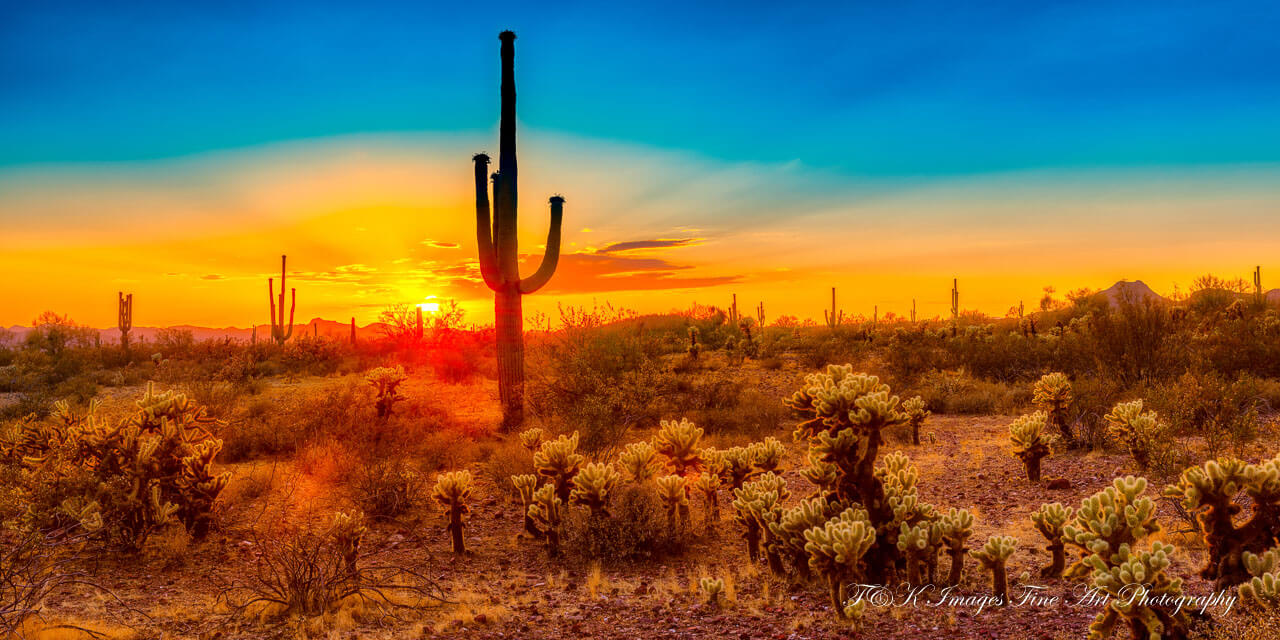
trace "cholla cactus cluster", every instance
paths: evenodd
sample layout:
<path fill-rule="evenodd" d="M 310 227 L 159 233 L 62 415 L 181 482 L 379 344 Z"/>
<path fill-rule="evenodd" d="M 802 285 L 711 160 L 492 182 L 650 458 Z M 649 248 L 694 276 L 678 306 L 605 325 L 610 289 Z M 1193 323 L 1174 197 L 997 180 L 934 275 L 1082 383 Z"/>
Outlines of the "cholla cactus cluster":
<path fill-rule="evenodd" d="M 1252 576 L 1249 582 L 1241 584 L 1238 589 L 1238 593 L 1243 601 L 1253 604 L 1273 607 L 1280 603 L 1280 547 L 1276 547 L 1262 554 L 1256 554 L 1249 552 L 1242 554 L 1247 571 Z"/>
<path fill-rule="evenodd" d="M 548 554 L 552 557 L 558 557 L 560 553 L 560 537 L 563 515 L 562 510 L 564 502 L 557 494 L 555 488 L 552 484 L 546 484 L 535 491 L 533 495 L 533 502 L 528 508 L 526 513 L 531 518 L 541 535 L 546 539 Z"/>
<path fill-rule="evenodd" d="M 915 396 L 903 402 L 902 407 L 903 412 L 907 415 L 908 423 L 911 429 L 913 445 L 920 445 L 920 429 L 924 422 L 931 414 L 923 398 L 919 396 Z"/>
<path fill-rule="evenodd" d="M 338 511 L 334 516 L 328 533 L 343 561 L 344 567 L 348 574 L 355 576 L 358 572 L 358 561 L 360 549 L 364 537 L 368 530 L 365 524 L 364 514 L 357 512 L 353 515 Z"/>
<path fill-rule="evenodd" d="M 779 522 L 783 513 L 782 503 L 790 496 L 785 481 L 781 477 L 771 473 L 766 473 L 755 480 L 734 491 L 733 507 L 736 513 L 736 519 L 747 527 L 743 537 L 747 540 L 749 556 L 757 559 L 762 541 L 770 569 L 777 575 L 785 575 L 781 557 L 784 546 L 771 529 L 771 525 Z"/>
<path fill-rule="evenodd" d="M 1064 442 L 1069 447 L 1075 447 L 1075 441 L 1068 420 L 1068 411 L 1072 398 L 1073 388 L 1069 379 L 1064 373 L 1054 372 L 1043 376 L 1033 385 L 1033 403 L 1046 413 L 1047 424 L 1059 430 Z"/>
<path fill-rule="evenodd" d="M 1055 502 L 1043 505 L 1036 511 L 1031 514 L 1031 518 L 1037 530 L 1045 537 L 1048 542 L 1046 549 L 1051 553 L 1051 564 L 1043 568 L 1040 573 L 1041 577 L 1052 578 L 1061 577 L 1065 567 L 1065 550 L 1064 527 L 1075 515 L 1074 509 Z"/>
<path fill-rule="evenodd" d="M 718 608 L 721 606 L 721 597 L 725 587 L 723 579 L 713 578 L 702 578 L 699 582 L 699 588 L 705 594 L 706 602 L 709 605 Z"/>
<path fill-rule="evenodd" d="M 705 430 L 682 418 L 679 422 L 662 420 L 660 424 L 660 429 L 654 443 L 656 451 L 666 457 L 668 465 L 675 474 L 683 477 L 701 469 L 703 462 L 701 455 L 700 442 Z"/>
<path fill-rule="evenodd" d="M 1141 584 L 1150 598 L 1173 598 L 1181 595 L 1181 580 L 1168 577 L 1163 571 L 1169 566 L 1174 547 L 1157 541 L 1152 543 L 1149 550 L 1140 550 L 1139 546 L 1161 527 L 1155 518 L 1155 502 L 1144 495 L 1148 483 L 1145 478 L 1129 476 L 1115 479 L 1110 487 L 1084 500 L 1071 521 L 1063 527 L 1063 537 L 1066 543 L 1080 548 L 1085 555 L 1065 573 L 1072 577 L 1090 576 L 1094 587 L 1112 598 L 1090 626 L 1089 639 L 1108 638 L 1118 624 L 1125 622 L 1134 638 L 1186 638 L 1189 620 L 1186 610 L 1176 611 L 1128 596 L 1135 584 Z"/>
<path fill-rule="evenodd" d="M 511 480 L 521 500 L 524 526 L 524 534 L 534 538 L 542 538 L 542 532 L 537 526 L 529 512 L 534 500 L 534 495 L 538 485 L 538 476 L 531 474 L 512 475 Z"/>
<path fill-rule="evenodd" d="M 1116 404 L 1104 418 L 1108 425 L 1108 434 L 1112 440 L 1125 446 L 1140 468 L 1145 470 L 1151 465 L 1153 453 L 1163 446 L 1161 440 L 1167 432 L 1167 428 L 1159 419 L 1155 411 L 1145 411 L 1142 399 Z"/>
<path fill-rule="evenodd" d="M 1013 446 L 1014 455 L 1020 459 L 1024 465 L 1028 481 L 1039 482 L 1041 475 L 1041 460 L 1049 455 L 1052 436 L 1046 432 L 1047 415 L 1043 412 L 1038 411 L 1034 413 L 1021 416 L 1010 425 L 1010 441 Z"/>
<path fill-rule="evenodd" d="M 1235 459 L 1210 460 L 1203 465 L 1184 470 L 1177 483 L 1166 488 L 1163 495 L 1178 499 L 1185 510 L 1196 514 L 1208 549 L 1208 562 L 1200 574 L 1207 579 L 1214 579 L 1218 589 L 1251 580 L 1244 562 L 1244 552 L 1261 553 L 1273 546 L 1280 533 L 1280 456 L 1257 464 L 1251 464 Z M 1251 502 L 1249 518 L 1242 521 L 1237 515 L 1241 508 L 1235 501 L 1242 492 Z"/>
<path fill-rule="evenodd" d="M 537 474 L 549 480 L 561 502 L 567 502 L 570 496 L 573 478 L 578 474 L 585 457 L 577 452 L 580 437 L 576 431 L 570 436 L 561 436 L 554 440 L 545 441 L 534 455 L 534 467 Z"/>
<path fill-rule="evenodd" d="M 608 516 L 608 502 L 612 493 L 619 483 L 621 476 L 612 465 L 596 462 L 586 464 L 573 478 L 573 488 L 570 497 L 572 504 L 584 506 L 589 508 L 593 516 Z"/>
<path fill-rule="evenodd" d="M 1007 561 L 1017 549 L 1018 540 L 1011 536 L 998 535 L 990 537 L 984 546 L 978 550 L 971 551 L 970 555 L 981 563 L 983 567 L 992 573 L 992 595 L 1000 605 L 1008 604 Z"/>
<path fill-rule="evenodd" d="M 643 484 L 653 479 L 662 469 L 662 464 L 657 458 L 657 451 L 649 442 L 635 442 L 627 445 L 620 456 L 619 460 L 626 474 L 629 481 L 638 484 Z"/>
<path fill-rule="evenodd" d="M 858 517 L 849 510 L 839 517 L 829 520 L 820 527 L 814 527 L 805 531 L 804 535 L 807 541 L 806 548 L 810 555 L 809 563 L 811 568 L 826 579 L 829 590 L 830 601 L 834 609 L 841 617 L 845 617 L 844 585 L 856 576 L 865 574 L 864 557 L 872 548 L 876 540 L 876 528 L 868 521 Z"/>
<path fill-rule="evenodd" d="M 675 474 L 658 477 L 656 481 L 659 496 L 666 507 L 669 527 L 672 531 L 681 530 L 688 521 L 689 507 L 687 478 Z"/>
<path fill-rule="evenodd" d="M 185 395 L 171 391 L 159 393 L 149 384 L 133 415 L 113 425 L 95 416 L 96 405 L 91 405 L 88 412 L 78 415 L 61 402 L 49 420 L 41 421 L 31 418 L 19 422 L 6 436 L 0 450 L 10 458 L 20 457 L 21 464 L 33 473 L 24 476 L 32 482 L 48 483 L 24 489 L 45 495 L 57 494 L 61 514 L 52 521 L 41 520 L 49 514 L 28 513 L 36 526 L 58 526 L 58 519 L 77 522 L 89 531 L 138 550 L 152 533 L 178 522 L 195 538 L 203 537 L 209 530 L 214 504 L 230 478 L 230 473 L 214 473 L 213 462 L 223 444 L 208 431 L 216 422 Z"/>
<path fill-rule="evenodd" d="M 393 368 L 387 367 L 379 367 L 368 372 L 365 377 L 366 382 L 373 387 L 375 394 L 375 407 L 379 418 L 386 418 L 391 415 L 395 404 L 405 399 L 398 391 L 398 387 L 408 379 L 402 367 L 398 366 Z"/>
<path fill-rule="evenodd" d="M 545 434 L 543 430 L 539 428 L 532 428 L 521 432 L 518 436 L 522 447 L 532 454 L 536 452 L 541 446 L 545 439 Z"/>
<path fill-rule="evenodd" d="M 722 479 L 718 473 L 707 471 L 703 471 L 693 482 L 693 488 L 703 495 L 706 506 L 706 522 L 708 531 L 714 531 L 715 524 L 719 522 L 719 508 L 718 493 L 723 484 Z"/>
<path fill-rule="evenodd" d="M 451 537 L 453 553 L 458 554 L 465 553 L 463 534 L 464 525 L 463 516 L 470 514 L 470 509 L 466 502 L 470 497 L 471 476 L 469 471 L 464 470 L 444 473 L 438 476 L 432 492 L 432 498 L 446 510 L 448 522 L 446 529 Z"/>

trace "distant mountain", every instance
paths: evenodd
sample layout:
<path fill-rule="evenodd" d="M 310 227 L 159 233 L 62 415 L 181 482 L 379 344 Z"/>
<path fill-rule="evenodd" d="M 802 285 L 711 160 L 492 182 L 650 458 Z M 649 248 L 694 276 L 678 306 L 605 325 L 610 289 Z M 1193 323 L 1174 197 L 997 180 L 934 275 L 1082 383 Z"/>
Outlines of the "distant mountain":
<path fill-rule="evenodd" d="M 1153 291 L 1150 287 L 1140 280 L 1130 282 L 1123 280 L 1114 284 L 1109 288 L 1098 293 L 1097 296 L 1105 299 L 1109 305 L 1115 305 L 1123 301 L 1132 302 L 1141 302 L 1149 299 L 1154 301 L 1167 302 L 1168 300 Z"/>
<path fill-rule="evenodd" d="M 1280 302 L 1280 289 L 1273 289 L 1266 292 L 1264 295 L 1266 302 L 1271 303 L 1275 303 Z"/>
<path fill-rule="evenodd" d="M 231 327 L 213 328 L 188 325 L 179 325 L 171 327 L 134 327 L 130 332 L 131 341 L 154 341 L 158 333 L 164 329 L 190 331 L 196 341 L 200 341 L 213 339 L 229 339 L 241 341 L 251 341 L 256 327 L 258 340 L 265 341 L 270 339 L 271 329 L 269 324 L 246 328 Z M 351 327 L 350 323 L 315 318 L 304 324 L 295 324 L 292 338 L 317 335 L 337 340 L 349 340 Z M 378 338 L 384 336 L 385 323 L 376 322 L 368 325 L 356 327 L 356 335 L 359 340 Z M 120 334 L 116 327 L 97 329 L 103 343 L 118 343 Z M 7 332 L 17 340 L 22 340 L 32 328 L 14 325 L 8 328 Z"/>

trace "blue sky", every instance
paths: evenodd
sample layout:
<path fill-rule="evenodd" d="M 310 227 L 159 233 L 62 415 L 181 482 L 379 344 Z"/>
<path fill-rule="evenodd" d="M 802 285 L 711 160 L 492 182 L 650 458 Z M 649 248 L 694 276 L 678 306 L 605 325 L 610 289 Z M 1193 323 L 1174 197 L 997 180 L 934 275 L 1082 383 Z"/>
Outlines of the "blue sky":
<path fill-rule="evenodd" d="M 842 7 L 823 4 L 727 3 L 617 5 L 610 3 L 362 3 L 344 6 L 315 3 L 54 3 L 8 3 L 0 30 L 0 165 L 162 158 L 273 142 L 367 132 L 488 132 L 494 125 L 497 31 L 516 29 L 521 118 L 542 130 L 685 151 L 734 162 L 793 162 L 852 175 L 929 176 L 1052 167 L 1163 166 L 1275 162 L 1280 150 L 1280 4 L 1263 2 L 1039 3 L 852 3 Z"/>

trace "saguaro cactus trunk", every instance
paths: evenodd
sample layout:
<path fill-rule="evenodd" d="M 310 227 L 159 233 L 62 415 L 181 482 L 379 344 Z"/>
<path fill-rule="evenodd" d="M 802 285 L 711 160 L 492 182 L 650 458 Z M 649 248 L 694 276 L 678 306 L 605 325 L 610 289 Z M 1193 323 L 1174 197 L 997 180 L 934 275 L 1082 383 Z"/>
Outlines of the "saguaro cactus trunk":
<path fill-rule="evenodd" d="M 290 306 L 288 320 L 286 325 L 284 314 L 286 278 L 286 264 L 287 256 L 282 255 L 281 266 L 281 287 L 279 297 L 278 314 L 272 279 L 268 278 L 272 338 L 277 344 L 282 345 L 291 337 L 293 331 L 294 313 L 296 306 L 296 289 L 290 289 Z"/>
<path fill-rule="evenodd" d="M 118 304 L 118 328 L 121 334 L 120 341 L 122 348 L 126 354 L 129 352 L 129 333 L 132 327 L 132 294 L 125 295 L 123 292 L 118 292 L 119 299 Z"/>
<path fill-rule="evenodd" d="M 498 171 L 493 174 L 493 214 L 490 222 L 490 205 L 487 189 L 487 168 L 490 158 L 482 153 L 473 157 L 476 192 L 476 224 L 480 267 L 485 284 L 495 292 L 495 315 L 499 392 L 503 413 L 503 430 L 512 430 L 523 423 L 524 405 L 524 374 L 522 296 L 537 291 L 549 281 L 558 264 L 564 199 L 558 195 L 550 198 L 551 222 L 544 255 L 539 269 L 529 278 L 520 278 L 517 239 L 517 177 L 514 66 L 514 32 L 504 31 L 499 36 L 501 43 L 501 90 L 500 142 Z"/>
<path fill-rule="evenodd" d="M 951 301 L 952 331 L 953 337 L 957 335 L 958 329 L 958 317 L 959 313 L 958 292 L 958 279 L 953 279 L 953 286 L 951 292 Z"/>

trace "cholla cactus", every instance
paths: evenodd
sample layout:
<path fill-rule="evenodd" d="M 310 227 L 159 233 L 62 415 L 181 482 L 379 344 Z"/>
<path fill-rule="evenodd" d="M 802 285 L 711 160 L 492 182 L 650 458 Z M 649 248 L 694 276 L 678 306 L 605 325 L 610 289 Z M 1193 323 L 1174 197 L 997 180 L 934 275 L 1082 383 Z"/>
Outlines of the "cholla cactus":
<path fill-rule="evenodd" d="M 810 460 L 834 466 L 837 474 L 831 497 L 840 504 L 864 504 L 877 534 L 875 546 L 868 555 L 869 578 L 874 581 L 885 581 L 902 555 L 895 544 L 900 527 L 895 514 L 901 507 L 917 505 L 892 505 L 886 494 L 885 479 L 877 474 L 875 466 L 884 429 L 906 423 L 907 417 L 900 409 L 900 401 L 877 377 L 854 372 L 850 365 L 839 366 L 831 365 L 824 373 L 807 375 L 804 387 L 785 402 L 807 419 L 798 425 L 794 437 L 810 439 Z"/>
<path fill-rule="evenodd" d="M 1219 589 L 1244 582 L 1250 579 L 1243 561 L 1243 552 L 1260 553 L 1268 549 L 1280 535 L 1280 474 L 1280 456 L 1257 464 L 1251 464 L 1235 459 L 1220 459 L 1207 462 L 1202 466 L 1184 469 L 1177 484 L 1167 487 L 1163 494 L 1179 499 L 1183 508 L 1197 515 L 1209 553 L 1208 562 L 1199 575 L 1207 579 L 1215 579 Z M 1250 517 L 1242 522 L 1236 515 L 1241 509 L 1235 502 L 1241 491 L 1251 500 Z"/>
<path fill-rule="evenodd" d="M 1074 517 L 1074 509 L 1055 502 L 1050 504 L 1044 504 L 1036 511 L 1031 514 L 1031 518 L 1036 528 L 1048 541 L 1047 549 L 1051 554 L 1051 564 L 1043 568 L 1040 573 L 1040 577 L 1051 578 L 1061 577 L 1065 567 L 1065 556 L 1064 525 Z"/>
<path fill-rule="evenodd" d="M 1024 464 L 1028 480 L 1032 482 L 1039 482 L 1041 475 L 1041 460 L 1050 454 L 1051 437 L 1045 432 L 1046 424 L 1046 414 L 1041 411 L 1021 416 L 1009 426 L 1010 440 L 1014 448 L 1013 452 Z"/>
<path fill-rule="evenodd" d="M 956 586 L 961 582 L 967 541 L 972 536 L 974 518 L 968 510 L 952 508 L 939 521 L 939 531 L 945 550 L 951 561 L 947 585 Z"/>
<path fill-rule="evenodd" d="M 761 473 L 781 473 L 781 461 L 786 452 L 785 446 L 777 439 L 773 437 L 766 437 L 763 442 L 755 443 L 748 447 L 755 469 Z"/>
<path fill-rule="evenodd" d="M 1167 430 L 1154 411 L 1145 411 L 1142 399 L 1129 402 L 1116 404 L 1105 417 L 1108 427 L 1108 433 L 1111 438 L 1126 447 L 1141 470 L 1145 470 L 1150 466 L 1152 453 L 1164 444 L 1161 441 Z"/>
<path fill-rule="evenodd" d="M 796 506 L 781 513 L 780 517 L 768 524 L 772 536 L 777 542 L 780 555 L 784 555 L 803 582 L 807 582 L 811 577 L 808 559 L 809 555 L 806 546 L 807 542 L 803 533 L 811 528 L 823 526 L 831 516 L 831 505 L 824 498 L 810 498 L 802 501 Z"/>
<path fill-rule="evenodd" d="M 1238 591 L 1241 601 L 1257 605 L 1274 606 L 1280 602 L 1280 572 L 1276 571 L 1280 563 L 1280 546 L 1262 554 L 1256 554 L 1249 552 L 1243 553 L 1243 559 L 1247 570 L 1252 577 L 1250 581 L 1240 585 Z"/>
<path fill-rule="evenodd" d="M 735 498 L 733 503 L 737 516 L 737 520 L 745 525 L 749 548 L 763 540 L 767 561 L 772 572 L 776 575 L 786 575 L 780 558 L 784 546 L 771 530 L 771 525 L 779 521 L 783 513 L 782 503 L 790 496 L 785 481 L 781 477 L 768 472 L 755 481 L 748 483 L 734 492 Z"/>
<path fill-rule="evenodd" d="M 432 493 L 432 497 L 436 502 L 447 510 L 448 523 L 446 529 L 451 536 L 453 553 L 458 554 L 465 553 L 463 534 L 464 525 L 462 520 L 463 516 L 471 513 L 466 501 L 470 498 L 471 492 L 470 486 L 471 476 L 469 471 L 463 470 L 449 472 L 438 475 Z"/>
<path fill-rule="evenodd" d="M 358 569 L 357 564 L 360 547 L 367 530 L 363 513 L 358 512 L 353 515 L 337 511 L 334 515 L 329 532 L 329 536 L 342 557 L 345 569 L 348 575 L 358 575 Z"/>
<path fill-rule="evenodd" d="M 558 557 L 560 552 L 560 529 L 562 521 L 562 512 L 563 502 L 556 493 L 553 485 L 547 484 L 535 491 L 533 497 L 533 502 L 529 507 L 527 511 L 528 516 L 532 519 L 547 541 L 548 554 L 552 557 Z"/>
<path fill-rule="evenodd" d="M 747 480 L 758 474 L 755 464 L 755 460 L 751 450 L 747 447 L 736 446 L 731 448 L 719 451 L 717 461 L 722 479 L 728 484 L 731 490 L 736 490 L 742 487 Z"/>
<path fill-rule="evenodd" d="M 919 396 L 915 396 L 902 403 L 902 410 L 906 414 L 909 425 L 911 429 L 913 445 L 920 446 L 920 428 L 924 422 L 931 414 L 923 398 Z"/>
<path fill-rule="evenodd" d="M 875 527 L 869 521 L 833 518 L 820 527 L 815 527 L 804 531 L 810 567 L 827 580 L 831 605 L 838 616 L 845 617 L 843 586 L 854 577 L 865 575 L 863 558 L 873 546 L 876 538 Z"/>
<path fill-rule="evenodd" d="M 720 476 L 714 473 L 704 471 L 697 477 L 692 486 L 702 494 L 706 503 L 706 520 L 708 532 L 713 532 L 715 525 L 720 521 L 718 497 L 718 493 L 722 483 Z"/>
<path fill-rule="evenodd" d="M 897 541 L 898 548 L 906 556 L 906 581 L 912 585 L 923 585 L 931 567 L 936 565 L 938 546 L 941 540 L 941 525 L 936 522 L 922 522 L 912 526 L 904 522 L 900 526 L 900 531 Z"/>
<path fill-rule="evenodd" d="M 1138 544 L 1161 528 L 1155 519 L 1155 502 L 1143 494 L 1148 486 L 1145 478 L 1129 476 L 1115 479 L 1112 486 L 1084 500 L 1071 521 L 1063 527 L 1063 537 L 1067 543 L 1081 548 L 1087 555 L 1067 570 L 1067 576 L 1091 575 L 1094 587 L 1111 598 L 1109 602 L 1090 627 L 1089 638 L 1099 640 L 1110 636 L 1116 625 L 1124 620 L 1135 638 L 1187 638 L 1189 619 L 1185 611 L 1178 612 L 1131 597 L 1134 585 L 1139 583 L 1145 590 L 1144 595 L 1158 602 L 1181 596 L 1181 580 L 1169 578 L 1164 572 L 1174 548 L 1159 542 L 1153 543 L 1150 551 L 1137 551 Z"/>
<path fill-rule="evenodd" d="M 800 474 L 805 480 L 814 485 L 816 489 L 812 497 L 820 497 L 824 499 L 835 499 L 835 488 L 839 478 L 839 468 L 834 464 L 825 462 L 815 456 L 812 449 L 809 454 L 809 464 L 800 470 Z"/>
<path fill-rule="evenodd" d="M 694 361 L 698 360 L 701 351 L 701 347 L 698 341 L 699 331 L 695 326 L 690 326 L 688 330 L 689 344 L 687 348 L 687 353 L 690 359 Z"/>
<path fill-rule="evenodd" d="M 679 422 L 664 420 L 660 422 L 660 429 L 655 440 L 655 449 L 668 459 L 668 464 L 676 475 L 686 476 L 700 469 L 702 465 L 699 444 L 704 430 L 683 418 Z"/>
<path fill-rule="evenodd" d="M 1016 550 L 1018 542 L 1016 538 L 1009 536 L 991 536 L 981 550 L 971 551 L 970 555 L 981 563 L 984 568 L 992 571 L 992 581 L 993 597 L 997 598 L 998 604 L 1002 606 L 1009 603 L 1006 566 L 1008 560 Z"/>
<path fill-rule="evenodd" d="M 687 482 L 685 477 L 678 475 L 668 475 L 657 478 L 656 483 L 659 496 L 663 501 L 667 509 L 669 526 L 671 531 L 681 530 L 688 519 L 688 513 L 689 507 Z"/>
<path fill-rule="evenodd" d="M 538 477 L 532 474 L 523 474 L 510 477 L 512 482 L 520 497 L 524 515 L 524 532 L 531 537 L 540 538 L 543 534 L 537 527 L 529 511 L 534 499 L 534 494 L 537 489 Z"/>
<path fill-rule="evenodd" d="M 531 428 L 520 433 L 519 438 L 522 446 L 532 454 L 538 450 L 545 439 L 545 432 L 540 428 Z"/>
<path fill-rule="evenodd" d="M 637 484 L 642 484 L 654 478 L 662 469 L 662 465 L 657 459 L 657 450 L 647 442 L 629 443 L 620 456 L 619 460 L 630 481 Z"/>
<path fill-rule="evenodd" d="M 1056 372 L 1044 375 L 1035 384 L 1033 388 L 1033 403 L 1047 414 L 1047 421 L 1049 425 L 1055 427 L 1059 430 L 1066 445 L 1072 449 L 1075 445 L 1075 440 L 1067 420 L 1067 412 L 1072 399 L 1072 385 L 1066 374 Z"/>
<path fill-rule="evenodd" d="M 405 399 L 398 391 L 398 387 L 408 378 L 402 367 L 398 366 L 394 368 L 384 367 L 376 368 L 368 372 L 364 380 L 374 388 L 375 396 L 375 407 L 379 418 L 388 418 L 392 413 L 394 404 Z"/>
<path fill-rule="evenodd" d="M 701 590 L 705 595 L 706 603 L 711 606 L 717 608 L 721 607 L 721 596 L 724 590 L 724 582 L 722 579 L 702 578 L 699 582 L 699 586 Z"/>
<path fill-rule="evenodd" d="M 579 441 L 579 434 L 575 431 L 570 437 L 561 436 L 555 440 L 545 441 L 534 455 L 534 467 L 537 474 L 549 479 L 557 495 L 563 503 L 569 499 L 573 478 L 579 471 L 581 465 L 585 458 L 576 452 Z"/>
<path fill-rule="evenodd" d="M 620 475 L 612 465 L 595 462 L 586 465 L 573 479 L 574 486 L 570 497 L 573 504 L 587 506 L 593 516 L 608 516 L 607 507 L 610 495 L 621 479 Z"/>

